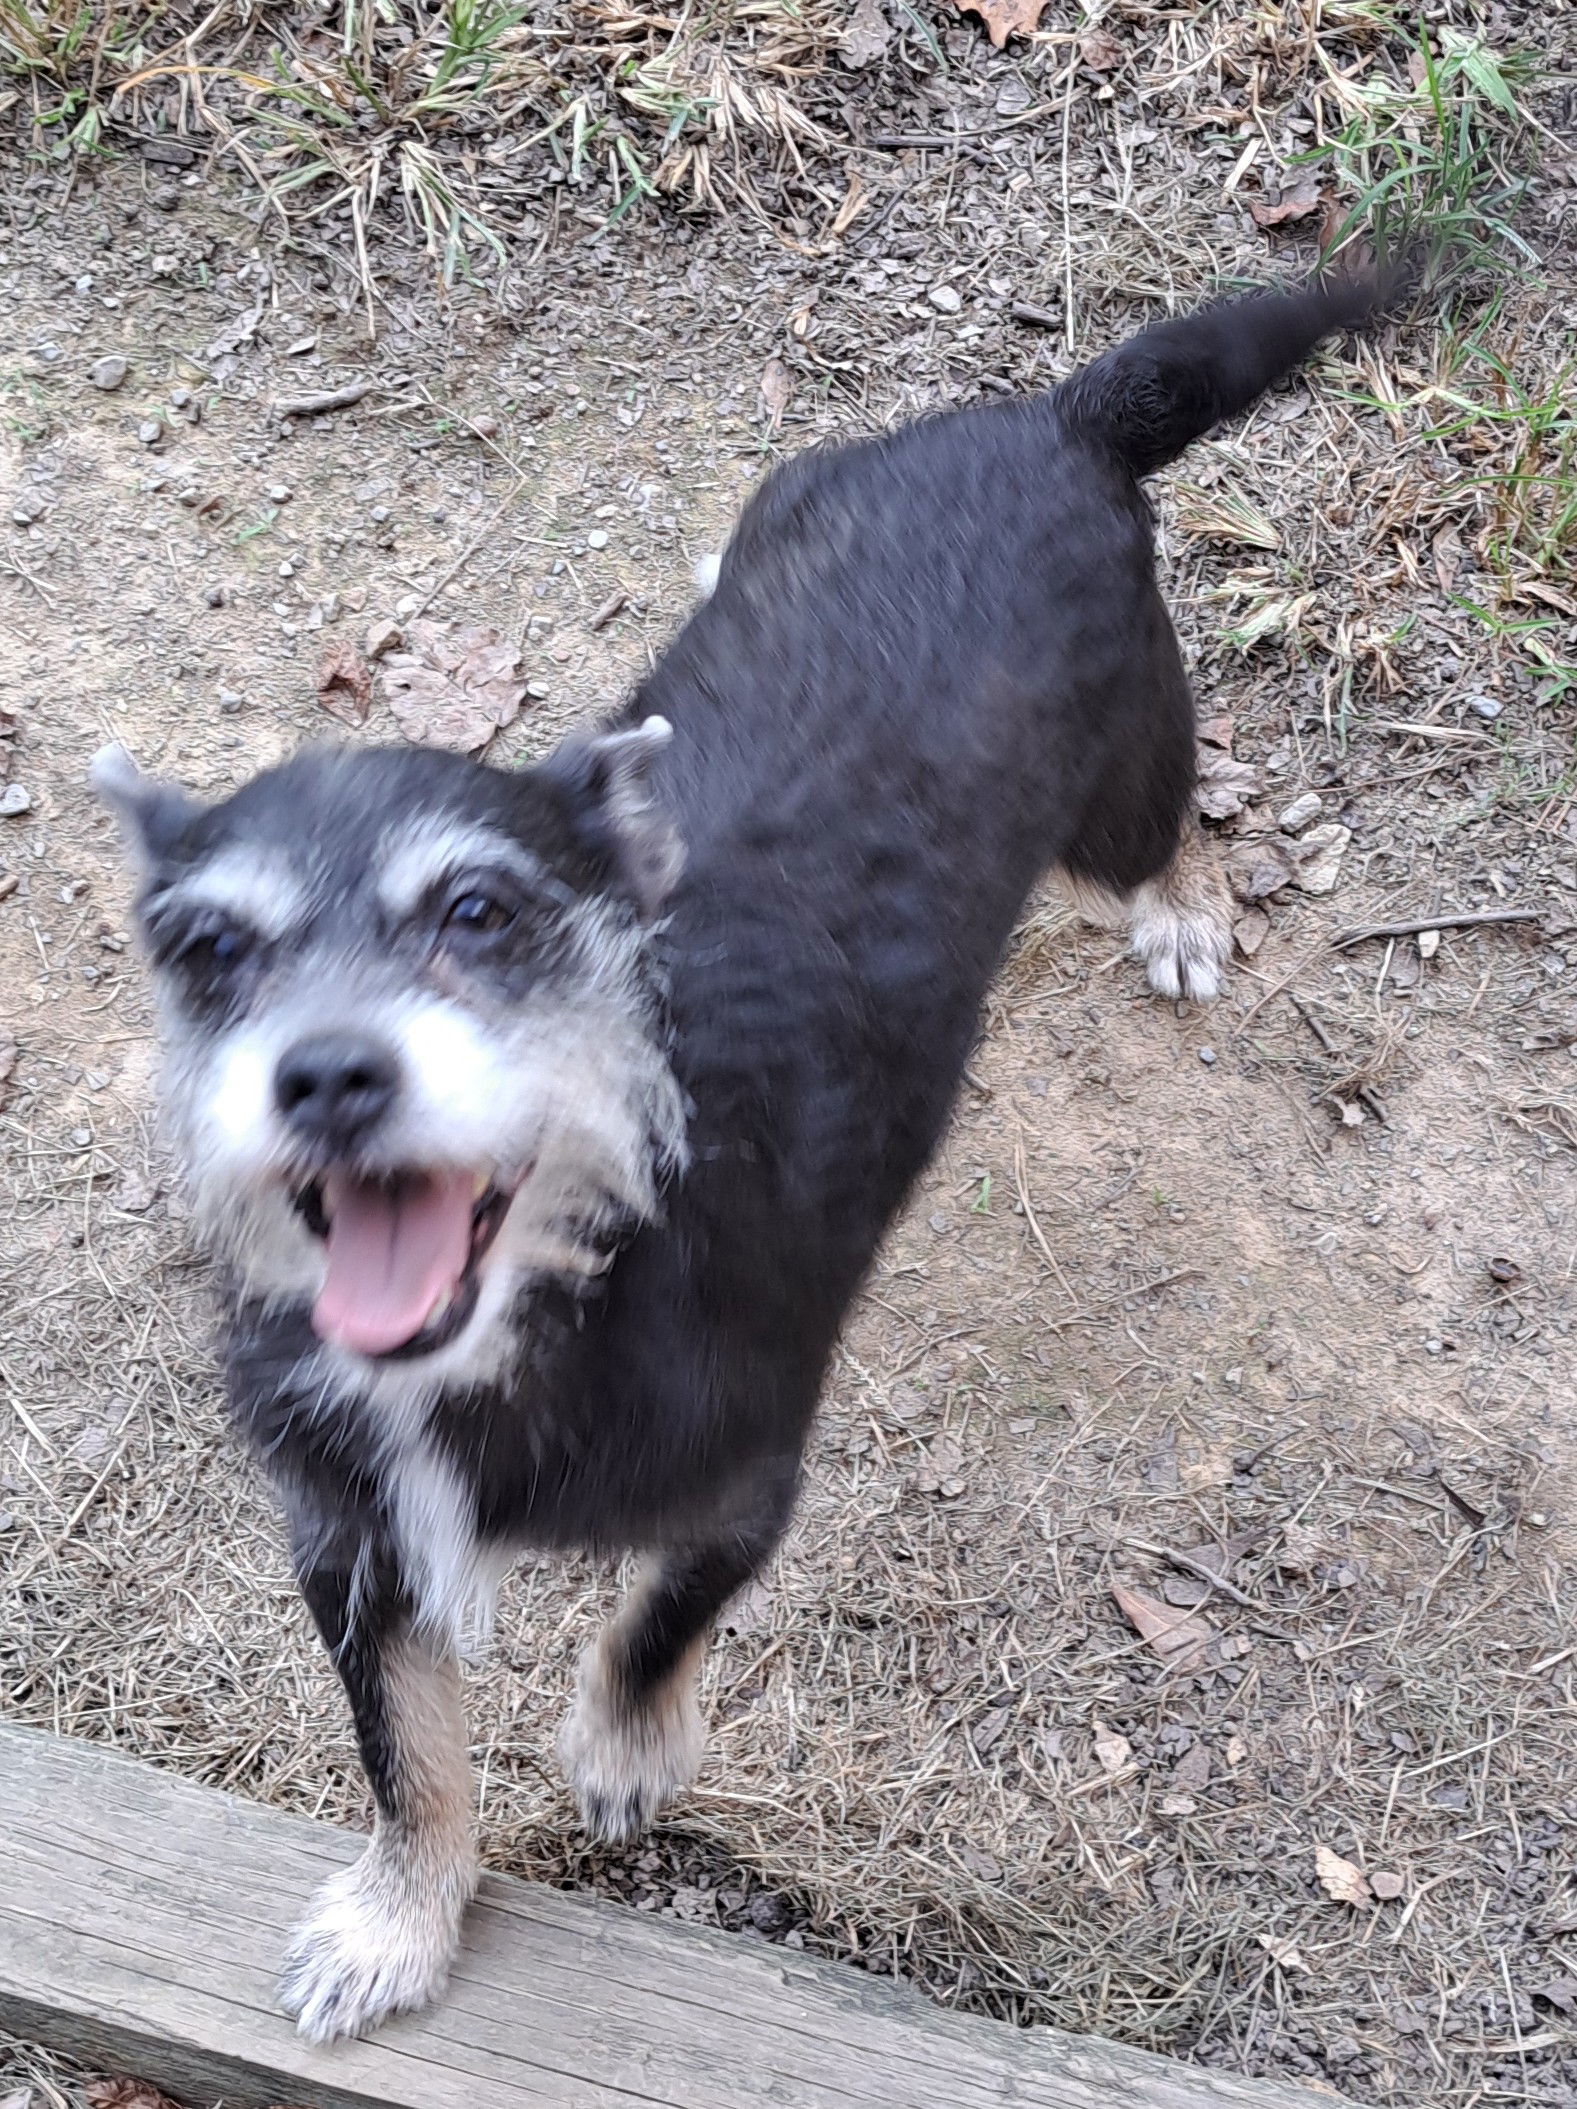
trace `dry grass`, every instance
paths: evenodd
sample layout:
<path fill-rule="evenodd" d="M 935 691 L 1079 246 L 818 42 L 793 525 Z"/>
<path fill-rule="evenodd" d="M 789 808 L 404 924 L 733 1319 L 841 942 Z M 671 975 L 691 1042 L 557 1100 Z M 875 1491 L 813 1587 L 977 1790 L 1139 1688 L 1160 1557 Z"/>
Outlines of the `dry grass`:
<path fill-rule="evenodd" d="M 735 1926 L 761 1904 L 778 1932 L 991 2013 L 1110 2033 L 1250 2070 L 1310 2074 L 1387 2104 L 1565 2103 L 1577 2072 L 1570 2022 L 1541 1992 L 1564 1968 L 1573 1708 L 1561 1379 L 1527 1343 L 1568 1308 L 1570 1093 L 1511 1078 L 1493 1152 L 1446 1173 L 1428 1152 L 1473 1128 L 1474 1092 L 1416 1111 L 1421 1078 L 1452 1078 L 1432 1034 L 1505 1071 L 1545 970 L 1503 935 L 1447 939 L 1434 992 L 1395 1012 L 1390 953 L 1331 964 L 1314 903 L 1275 905 L 1282 955 L 1243 974 L 1238 1018 L 1207 1029 L 1243 1071 L 1240 1103 L 1185 1134 L 1199 1038 L 1135 1003 L 1112 935 L 1076 936 L 1059 904 L 1027 919 L 998 989 L 956 1145 L 891 1253 L 839 1362 L 797 1532 L 708 1660 L 713 1751 L 698 1790 L 639 1852 L 592 1854 L 576 1831 L 551 1752 L 576 1653 L 614 1598 L 612 1576 L 547 1566 L 517 1576 L 471 1697 L 486 1849 L 494 1864 Z M 238 18 L 106 51 L 42 49 L 21 86 L 38 142 L 127 125 L 229 154 L 306 234 L 377 276 L 398 214 L 453 272 L 504 247 L 536 306 L 569 242 L 669 197 L 721 210 L 705 266 L 745 287 L 764 250 L 821 273 L 768 302 L 802 319 L 772 337 L 798 388 L 787 440 L 869 427 L 998 379 L 1042 379 L 1153 311 L 1280 264 L 1233 201 L 1314 167 L 1345 211 L 1387 178 L 1362 112 L 1403 107 L 1425 194 L 1465 161 L 1493 218 L 1539 137 L 1458 69 L 1448 139 L 1408 69 L 1418 42 L 1397 10 L 1313 5 L 1109 11 L 1122 66 L 1092 74 L 1053 11 L 1044 43 L 986 62 L 973 29 L 920 10 L 950 71 L 894 12 L 905 81 L 873 90 L 870 129 L 935 138 L 952 128 L 899 93 L 965 94 L 986 147 L 854 150 L 840 138 L 823 67 L 842 9 L 570 13 L 549 33 L 504 21 L 446 78 L 443 15 L 409 46 L 359 14 L 308 34 L 271 15 L 281 73 Z M 1313 780 L 1365 809 L 1343 888 L 1400 910 L 1474 884 L 1505 857 L 1564 857 L 1572 804 L 1571 349 L 1527 260 L 1494 297 L 1471 276 L 1369 349 L 1331 354 L 1312 378 L 1195 455 L 1162 506 L 1169 588 L 1201 686 L 1277 793 Z M 264 1489 L 233 1457 L 214 1393 L 204 1276 L 172 1213 L 121 1205 L 148 1167 L 141 1094 L 104 1109 L 84 1147 L 80 1098 L 49 1077 L 6 1110 L 4 1555 L 0 1706 L 291 1807 L 360 1819 L 363 1796 L 339 1697 L 293 1593 Z M 1468 1181 L 1473 1222 L 1457 1241 L 1380 1213 L 1332 1142 L 1332 1101 L 1379 1090 L 1397 1157 L 1427 1164 L 1440 1208 Z M 1171 1673 L 1118 1613 L 1113 1581 L 1170 1602 L 1225 1545 L 1239 1550 L 1197 1610 L 1219 1635 L 1208 1669 Z M 1315 1843 L 1403 1879 L 1398 1901 L 1356 1914 L 1318 1889 Z M 1009 329 L 993 279 L 1060 318 L 1041 360 Z M 1429 1253 L 1455 1333 L 1425 1355 L 1413 1268 Z M 1473 1271 L 1481 1215 L 1531 1278 L 1500 1291 Z M 427 154 L 454 200 L 427 219 L 404 174 Z M 969 306 L 967 341 L 926 300 L 943 274 Z M 752 401 L 763 344 L 721 345 Z M 184 70 L 209 49 L 268 88 Z M 1326 1050 L 1277 991 L 1284 973 L 1331 1039 Z M 347 50 L 368 82 L 329 120 Z M 850 160 L 866 204 L 836 237 Z M 1035 128 L 993 98 L 1027 87 Z M 1505 704 L 1490 732 L 1467 696 Z"/>

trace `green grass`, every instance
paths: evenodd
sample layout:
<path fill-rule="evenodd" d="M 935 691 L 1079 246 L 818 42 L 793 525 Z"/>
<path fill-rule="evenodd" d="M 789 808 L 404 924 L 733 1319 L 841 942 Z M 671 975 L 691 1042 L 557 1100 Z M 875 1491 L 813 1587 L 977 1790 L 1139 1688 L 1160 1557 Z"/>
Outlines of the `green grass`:
<path fill-rule="evenodd" d="M 1334 176 L 1345 213 L 1328 246 L 1334 249 L 1360 234 L 1383 260 L 1426 247 L 1438 272 L 1503 263 L 1509 253 L 1530 264 L 1538 261 L 1513 222 L 1527 186 L 1538 125 L 1528 104 L 1541 67 L 1529 52 L 1493 50 L 1483 38 L 1445 26 L 1413 33 L 1404 71 L 1388 71 L 1382 63 L 1355 77 L 1337 68 L 1321 44 L 1314 47 L 1326 76 L 1320 93 L 1338 111 L 1339 125 L 1325 143 L 1295 158 L 1298 165 L 1327 168 Z M 1375 8 L 1374 21 L 1395 20 L 1395 13 Z"/>

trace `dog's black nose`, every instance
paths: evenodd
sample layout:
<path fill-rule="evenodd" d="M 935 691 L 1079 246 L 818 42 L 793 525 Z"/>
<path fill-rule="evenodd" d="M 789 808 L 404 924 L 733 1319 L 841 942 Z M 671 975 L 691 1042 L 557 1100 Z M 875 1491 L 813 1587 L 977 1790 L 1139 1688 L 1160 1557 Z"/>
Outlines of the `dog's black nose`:
<path fill-rule="evenodd" d="M 399 1071 L 393 1055 L 377 1041 L 352 1032 L 318 1034 L 297 1042 L 280 1060 L 275 1077 L 275 1098 L 281 1114 L 296 1131 L 316 1143 L 344 1147 L 364 1139 L 390 1109 L 398 1089 Z"/>

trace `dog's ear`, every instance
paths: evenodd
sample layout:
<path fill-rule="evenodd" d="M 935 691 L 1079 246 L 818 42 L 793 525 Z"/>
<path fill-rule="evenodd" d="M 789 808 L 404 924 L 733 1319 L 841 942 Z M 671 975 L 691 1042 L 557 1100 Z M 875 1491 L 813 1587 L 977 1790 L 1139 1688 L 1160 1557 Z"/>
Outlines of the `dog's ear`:
<path fill-rule="evenodd" d="M 128 854 L 139 879 L 147 880 L 166 863 L 173 845 L 202 808 L 184 790 L 141 773 L 124 747 L 114 743 L 99 750 L 89 768 L 89 782 L 96 793 L 116 813 Z"/>
<path fill-rule="evenodd" d="M 583 849 L 608 863 L 617 886 L 633 900 L 643 920 L 659 915 L 683 869 L 686 854 L 678 830 L 650 793 L 652 762 L 673 736 L 668 720 L 654 715 L 630 730 L 569 739 L 542 766 L 541 773 L 564 798 L 572 827 Z"/>

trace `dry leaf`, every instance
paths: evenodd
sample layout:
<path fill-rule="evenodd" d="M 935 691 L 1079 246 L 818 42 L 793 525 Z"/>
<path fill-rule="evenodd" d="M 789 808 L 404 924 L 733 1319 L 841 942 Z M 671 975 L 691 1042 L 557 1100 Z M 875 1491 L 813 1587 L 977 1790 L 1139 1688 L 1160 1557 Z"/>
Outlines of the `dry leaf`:
<path fill-rule="evenodd" d="M 89 2082 L 84 2092 L 89 2109 L 178 2109 L 178 2105 L 150 2084 L 136 2079 L 118 2078 Z"/>
<path fill-rule="evenodd" d="M 447 624 L 418 620 L 409 626 L 408 651 L 386 658 L 381 669 L 382 691 L 403 731 L 413 740 L 472 753 L 517 718 L 526 689 L 520 674 L 520 649 L 491 628 L 467 627 L 450 636 Z"/>
<path fill-rule="evenodd" d="M 996 1882 L 1001 1880 L 1003 1872 L 1000 1862 L 993 1856 L 967 1842 L 962 1842 L 957 1849 L 959 1858 L 967 1869 L 978 1878 L 987 1882 Z"/>
<path fill-rule="evenodd" d="M 1196 1491 L 1228 1485 L 1233 1476 L 1233 1445 L 1225 1444 L 1189 1446 L 1180 1465 L 1179 1484 L 1183 1491 Z"/>
<path fill-rule="evenodd" d="M 317 693 L 320 706 L 346 725 L 359 726 L 366 720 L 371 704 L 371 672 L 349 638 L 341 638 L 327 644 L 321 658 L 317 678 Z"/>
<path fill-rule="evenodd" d="M 1359 1867 L 1323 1845 L 1317 1845 L 1315 1851 L 1315 1870 L 1321 1886 L 1333 1901 L 1359 1906 L 1371 1901 L 1372 1893 L 1367 1879 Z"/>
<path fill-rule="evenodd" d="M 766 362 L 759 383 L 760 397 L 769 414 L 769 429 L 774 434 L 779 429 L 783 415 L 793 397 L 794 387 L 791 372 L 781 359 L 773 357 Z"/>
<path fill-rule="evenodd" d="M 1198 1666 L 1209 1644 L 1216 1638 L 1215 1630 L 1206 1620 L 1115 1583 L 1111 1591 L 1122 1612 L 1142 1638 L 1172 1667 L 1183 1672 Z"/>
<path fill-rule="evenodd" d="M 871 200 L 858 170 L 850 168 L 845 194 L 829 226 L 829 235 L 834 238 L 840 238 Z M 790 329 L 802 341 L 808 333 L 809 308 L 798 311 L 790 320 Z"/>
<path fill-rule="evenodd" d="M 1225 819 L 1239 814 L 1260 789 L 1260 777 L 1256 766 L 1236 760 L 1216 746 L 1202 746 L 1198 754 L 1195 798 L 1198 809 L 1205 817 Z"/>
<path fill-rule="evenodd" d="M 1306 1575 L 1314 1572 L 1324 1557 L 1323 1545 L 1317 1533 L 1302 1522 L 1294 1520 L 1283 1526 L 1281 1543 L 1276 1553 L 1276 1565 L 1284 1572 L 1295 1575 Z"/>
<path fill-rule="evenodd" d="M 963 1459 L 959 1445 L 948 1435 L 939 1435 L 931 1443 L 924 1459 L 918 1467 L 915 1476 L 915 1486 L 921 1493 L 937 1493 L 946 1498 L 953 1498 L 964 1490 L 964 1481 L 961 1475 Z"/>
<path fill-rule="evenodd" d="M 1096 1720 L 1093 1724 L 1094 1736 L 1094 1753 L 1102 1769 L 1109 1775 L 1115 1775 L 1127 1765 L 1131 1756 L 1131 1745 L 1128 1740 Z"/>
<path fill-rule="evenodd" d="M 1234 894 L 1243 902 L 1251 904 L 1280 890 L 1292 881 L 1293 870 L 1288 841 L 1271 838 L 1262 838 L 1235 844 L 1226 860 L 1227 875 Z"/>
<path fill-rule="evenodd" d="M 1448 594 L 1452 591 L 1463 560 L 1463 547 L 1460 536 L 1455 528 L 1449 525 L 1437 531 L 1431 542 L 1433 565 L 1440 588 Z"/>
<path fill-rule="evenodd" d="M 1310 1966 L 1293 1943 L 1262 1932 L 1256 1935 L 1257 1942 L 1279 1968 L 1285 1971 L 1296 1971 L 1311 1975 Z"/>
<path fill-rule="evenodd" d="M 839 50 L 844 63 L 852 69 L 860 69 L 872 63 L 883 55 L 891 38 L 892 28 L 880 0 L 856 0 L 840 41 Z"/>
<path fill-rule="evenodd" d="M 1320 209 L 1319 179 L 1306 176 L 1285 190 L 1274 203 L 1248 196 L 1246 202 L 1251 216 L 1260 228 L 1267 229 L 1309 218 Z"/>
<path fill-rule="evenodd" d="M 1010 1704 L 992 1708 L 980 1716 L 969 1729 L 970 1740 L 977 1753 L 983 1756 L 1000 1740 L 1013 1715 L 1014 1708 Z"/>
<path fill-rule="evenodd" d="M 1198 728 L 1198 738 L 1202 743 L 1231 751 L 1234 734 L 1234 720 L 1231 714 L 1223 714 L 1200 721 Z"/>
<path fill-rule="evenodd" d="M 1016 32 L 1028 36 L 1035 31 L 1047 0 L 953 0 L 959 12 L 975 12 L 982 17 L 992 44 L 999 49 L 1003 47 L 1009 34 Z"/>
<path fill-rule="evenodd" d="M 1078 47 L 1081 59 L 1091 71 L 1102 73 L 1113 70 L 1121 63 L 1124 55 L 1123 48 L 1106 29 L 1098 26 L 1078 36 Z"/>

